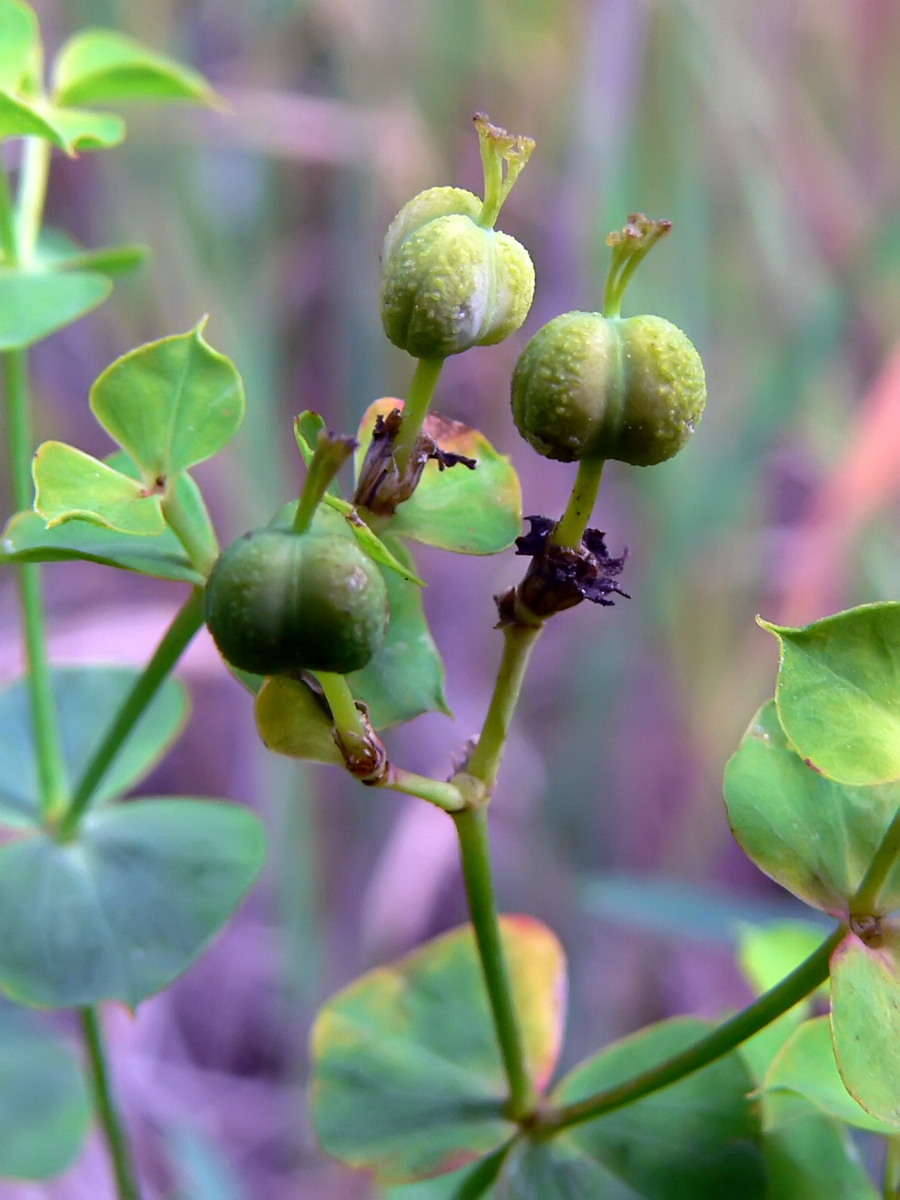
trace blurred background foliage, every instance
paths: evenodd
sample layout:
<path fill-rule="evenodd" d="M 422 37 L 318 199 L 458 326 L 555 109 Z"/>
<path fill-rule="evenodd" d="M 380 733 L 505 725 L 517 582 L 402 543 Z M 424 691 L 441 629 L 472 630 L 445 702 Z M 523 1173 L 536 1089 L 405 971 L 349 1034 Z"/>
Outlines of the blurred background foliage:
<path fill-rule="evenodd" d="M 501 905 L 542 916 L 560 932 L 572 962 L 572 1024 L 563 1064 L 645 1022 L 680 1011 L 714 1015 L 749 998 L 732 959 L 736 925 L 794 909 L 732 844 L 721 800 L 721 770 L 755 709 L 774 687 L 775 645 L 753 615 L 799 624 L 848 604 L 900 595 L 900 122 L 900 7 L 891 0 L 128 0 L 43 0 L 37 5 L 51 49 L 82 25 L 108 24 L 201 67 L 231 102 L 229 114 L 134 110 L 128 143 L 108 155 L 53 161 L 49 220 L 87 244 L 141 240 L 153 247 L 152 262 L 98 311 L 36 352 L 39 432 L 107 453 L 85 403 L 90 382 L 115 356 L 143 340 L 187 329 L 209 311 L 209 338 L 236 360 L 248 387 L 248 418 L 238 440 L 200 473 L 225 540 L 257 524 L 297 491 L 300 474 L 289 419 L 307 406 L 349 431 L 374 396 L 404 393 L 412 363 L 382 337 L 377 302 L 379 244 L 391 215 L 420 188 L 449 182 L 479 190 L 480 168 L 470 117 L 478 109 L 539 145 L 500 222 L 533 252 L 539 285 L 532 315 L 514 339 L 449 360 L 438 394 L 438 411 L 479 426 L 521 471 L 527 512 L 561 513 L 574 469 L 539 459 L 515 434 L 508 408 L 508 375 L 528 336 L 558 312 L 599 306 L 607 259 L 603 235 L 636 209 L 674 221 L 673 235 L 651 256 L 630 291 L 625 309 L 660 313 L 682 326 L 703 353 L 709 377 L 709 411 L 689 448 L 673 462 L 649 471 L 610 466 L 595 517 L 614 551 L 631 548 L 623 584 L 633 597 L 606 611 L 585 605 L 554 622 L 540 646 L 492 813 Z M 300 769 L 257 746 L 249 703 L 202 642 L 184 664 L 196 703 L 188 735 L 153 779 L 156 792 L 227 794 L 258 807 L 273 832 L 268 879 L 209 954 L 171 992 L 112 1022 L 119 1077 L 142 1163 L 159 1196 L 328 1200 L 371 1196 L 369 1184 L 319 1155 L 305 1120 L 306 1034 L 315 1005 L 358 972 L 465 918 L 450 821 L 423 805 L 365 791 L 334 772 Z M 447 664 L 454 721 L 429 715 L 391 736 L 394 753 L 412 769 L 443 772 L 482 718 L 500 650 L 490 596 L 522 573 L 512 554 L 481 562 L 422 552 L 426 605 Z M 178 601 L 177 589 L 81 563 L 48 567 L 53 652 L 62 660 L 144 659 Z M 97 1145 L 54 1185 L 0 1185 L 4 1199 L 100 1197 L 108 1187 Z M 17 670 L 12 583 L 3 578 L 1 671 Z"/>

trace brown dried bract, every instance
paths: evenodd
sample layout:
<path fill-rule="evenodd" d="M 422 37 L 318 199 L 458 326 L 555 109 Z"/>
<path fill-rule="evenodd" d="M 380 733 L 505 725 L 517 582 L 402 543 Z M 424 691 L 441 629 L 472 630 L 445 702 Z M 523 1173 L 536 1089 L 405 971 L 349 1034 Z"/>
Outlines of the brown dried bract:
<path fill-rule="evenodd" d="M 375 515 L 392 515 L 399 504 L 410 498 L 418 484 L 426 464 L 431 459 L 437 460 L 440 470 L 461 464 L 473 470 L 478 466 L 476 460 L 440 448 L 439 440 L 461 428 L 458 423 L 432 414 L 426 419 L 425 430 L 419 437 L 403 473 L 399 473 L 393 454 L 394 445 L 402 423 L 402 412 L 399 408 L 391 411 L 386 417 L 378 416 L 374 427 L 372 439 L 364 460 L 353 502 L 355 506 L 366 508 Z"/>

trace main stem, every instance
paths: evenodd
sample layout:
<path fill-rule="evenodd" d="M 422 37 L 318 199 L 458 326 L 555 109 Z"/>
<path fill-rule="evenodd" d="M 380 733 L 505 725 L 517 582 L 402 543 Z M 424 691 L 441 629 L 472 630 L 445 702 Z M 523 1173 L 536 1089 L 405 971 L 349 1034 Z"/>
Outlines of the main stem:
<path fill-rule="evenodd" d="M 88 1050 L 91 1081 L 94 1093 L 95 1109 L 100 1119 L 113 1168 L 119 1200 L 140 1200 L 139 1188 L 131 1160 L 126 1137 L 112 1094 L 111 1083 L 102 1040 L 102 1032 L 96 1007 L 82 1008 L 79 1013 L 85 1044 Z"/>
<path fill-rule="evenodd" d="M 402 475 L 409 462 L 428 412 L 437 382 L 444 363 L 443 359 L 423 359 L 418 360 L 415 372 L 408 391 L 404 406 L 402 423 L 394 447 L 394 458 L 398 471 Z"/>
<path fill-rule="evenodd" d="M 591 1120 L 635 1102 L 680 1080 L 719 1059 L 778 1018 L 813 991 L 828 978 L 830 956 L 847 932 L 841 925 L 819 948 L 787 977 L 752 1004 L 690 1047 L 662 1063 L 619 1085 L 600 1092 L 593 1096 L 539 1116 L 534 1130 L 541 1136 L 549 1136 L 569 1127 Z"/>
<path fill-rule="evenodd" d="M 65 808 L 67 797 L 67 785 L 50 668 L 47 658 L 43 600 L 39 566 L 35 564 L 23 564 L 18 567 L 19 595 L 28 670 L 27 680 L 43 816 L 52 820 Z M 27 351 L 17 350 L 4 354 L 10 468 L 14 502 L 17 510 L 31 509 L 33 502 L 33 491 L 30 467 L 33 448 L 30 415 Z"/>
<path fill-rule="evenodd" d="M 204 618 L 204 593 L 202 588 L 194 588 L 189 598 L 177 613 L 153 655 L 122 704 L 100 745 L 85 769 L 60 828 L 61 838 L 73 835 L 83 813 L 122 745 L 194 636 L 202 626 Z"/>
<path fill-rule="evenodd" d="M 534 1110 L 537 1098 L 526 1068 L 520 1031 L 500 935 L 491 870 L 486 810 L 469 808 L 452 815 L 458 832 L 464 877 L 470 913 L 496 1031 L 510 1090 L 508 1116 L 514 1120 L 524 1118 Z"/>

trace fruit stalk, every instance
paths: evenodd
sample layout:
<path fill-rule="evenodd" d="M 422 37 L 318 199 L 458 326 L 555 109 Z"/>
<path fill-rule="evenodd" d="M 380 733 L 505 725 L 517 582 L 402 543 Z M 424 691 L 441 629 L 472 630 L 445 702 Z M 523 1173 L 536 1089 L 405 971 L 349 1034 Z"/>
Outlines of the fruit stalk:
<path fill-rule="evenodd" d="M 394 459 L 399 475 L 403 476 L 423 427 L 443 365 L 444 359 L 429 359 L 419 358 L 403 409 L 403 418 L 394 448 Z"/>
<path fill-rule="evenodd" d="M 595 504 L 606 459 L 591 457 L 580 459 L 575 483 L 564 515 L 551 536 L 553 544 L 575 550 L 579 549 Z"/>
<path fill-rule="evenodd" d="M 79 1013 L 85 1044 L 88 1051 L 91 1080 L 95 1106 L 108 1148 L 115 1178 L 118 1200 L 140 1200 L 140 1192 L 124 1129 L 112 1095 L 111 1083 L 102 1038 L 102 1031 L 97 1010 L 90 1007 L 81 1009 Z"/>

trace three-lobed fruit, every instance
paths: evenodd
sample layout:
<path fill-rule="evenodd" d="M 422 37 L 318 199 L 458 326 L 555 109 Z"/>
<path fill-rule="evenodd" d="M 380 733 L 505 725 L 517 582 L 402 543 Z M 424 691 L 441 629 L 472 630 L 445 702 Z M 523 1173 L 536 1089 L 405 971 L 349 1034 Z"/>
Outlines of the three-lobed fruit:
<path fill-rule="evenodd" d="M 685 334 L 673 324 L 657 316 L 605 317 L 597 313 L 571 312 L 553 319 L 531 339 L 517 362 L 512 381 L 512 409 L 517 429 L 539 453 L 554 459 L 572 461 L 590 457 L 617 460 L 640 466 L 653 465 L 669 459 L 684 446 L 699 421 L 706 403 L 706 382 L 701 358 Z"/>
<path fill-rule="evenodd" d="M 441 359 L 478 345 L 489 345 L 501 341 L 521 326 L 530 309 L 534 291 L 534 268 L 528 252 L 513 237 L 477 223 L 484 205 L 474 194 L 459 188 L 436 187 L 419 194 L 404 206 L 387 231 L 382 254 L 381 312 L 384 330 L 391 342 L 418 358 Z"/>
<path fill-rule="evenodd" d="M 386 585 L 376 564 L 361 549 L 354 538 L 338 537 L 312 530 L 300 535 L 290 530 L 268 527 L 245 534 L 222 552 L 209 577 L 206 593 L 206 622 L 223 657 L 236 668 L 262 675 L 274 675 L 300 669 L 346 674 L 366 666 L 384 639 L 389 615 Z"/>

